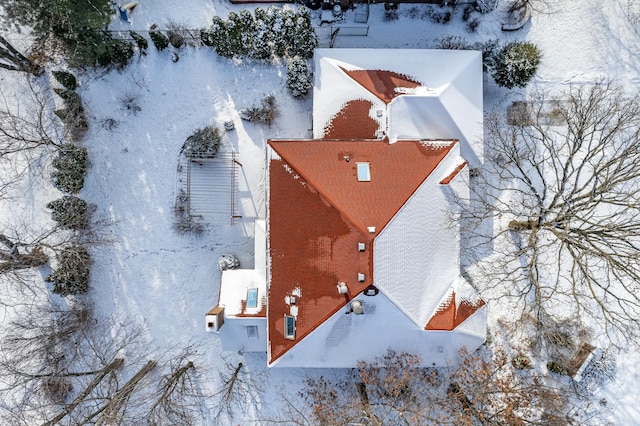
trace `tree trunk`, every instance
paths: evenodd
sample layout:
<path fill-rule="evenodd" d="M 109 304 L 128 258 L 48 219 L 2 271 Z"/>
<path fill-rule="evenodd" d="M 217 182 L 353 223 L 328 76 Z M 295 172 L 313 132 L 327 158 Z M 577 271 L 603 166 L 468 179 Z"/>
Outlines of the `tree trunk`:
<path fill-rule="evenodd" d="M 44 68 L 37 64 L 22 54 L 9 43 L 4 37 L 0 36 L 0 68 L 15 71 L 21 71 L 38 76 L 44 72 Z"/>

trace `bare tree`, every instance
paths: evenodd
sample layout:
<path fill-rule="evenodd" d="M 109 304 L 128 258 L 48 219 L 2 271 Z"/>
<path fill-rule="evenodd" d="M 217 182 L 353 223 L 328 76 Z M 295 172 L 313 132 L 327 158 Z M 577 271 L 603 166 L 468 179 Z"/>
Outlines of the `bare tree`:
<path fill-rule="evenodd" d="M 511 111 L 507 124 L 500 115 L 486 120 L 487 161 L 481 173 L 471 181 L 471 200 L 460 203 L 463 209 L 461 216 L 468 238 L 469 255 L 481 253 L 481 244 L 491 244 L 496 253 L 482 270 L 487 285 L 483 295 L 488 298 L 512 296 L 526 315 L 532 314 L 542 325 L 571 316 L 595 319 L 619 345 L 637 335 L 640 312 L 640 194 L 637 190 L 640 175 L 640 104 L 637 98 L 626 98 L 621 89 L 603 81 L 589 86 L 574 86 L 557 98 L 541 94 Z M 568 307 L 564 316 L 558 306 Z M 488 221 L 496 228 L 487 230 Z"/>
<path fill-rule="evenodd" d="M 571 388 L 553 387 L 534 374 L 518 372 L 503 352 L 493 353 L 485 348 L 474 353 L 461 352 L 461 364 L 445 368 L 420 368 L 420 358 L 415 355 L 391 352 L 371 363 L 361 362 L 356 370 L 340 378 L 310 377 L 300 395 L 306 404 L 305 408 L 297 406 L 294 398 L 285 397 L 284 415 L 279 421 L 291 421 L 298 424 L 347 425 L 353 424 L 380 425 L 454 425 L 579 424 L 580 420 L 565 418 L 571 407 L 566 394 Z"/>
<path fill-rule="evenodd" d="M 20 71 L 39 76 L 45 71 L 42 67 L 21 53 L 4 37 L 0 36 L 0 68 L 6 69 L 12 71 Z"/>
<path fill-rule="evenodd" d="M 87 420 L 120 412 L 131 391 L 135 389 L 139 375 L 143 376 L 156 365 L 153 360 L 151 366 L 145 365 L 126 381 L 126 375 L 138 364 L 145 353 L 137 344 L 140 329 L 117 321 L 120 326 L 101 324 L 93 317 L 90 305 L 77 300 L 68 308 L 48 302 L 36 302 L 18 308 L 6 331 L 1 335 L 0 368 L 2 379 L 0 390 L 0 418 L 3 423 L 16 425 L 49 424 L 86 424 Z"/>

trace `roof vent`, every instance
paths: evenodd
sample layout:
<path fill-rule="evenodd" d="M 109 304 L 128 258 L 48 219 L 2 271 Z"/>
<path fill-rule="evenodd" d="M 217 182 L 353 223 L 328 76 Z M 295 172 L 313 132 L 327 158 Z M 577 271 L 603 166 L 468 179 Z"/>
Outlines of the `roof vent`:
<path fill-rule="evenodd" d="M 368 232 L 371 234 L 375 233 L 376 231 L 376 227 L 374 226 L 371 226 L 367 227 Z"/>
<path fill-rule="evenodd" d="M 344 155 L 343 158 L 346 162 L 349 162 L 350 160 L 350 156 L 348 155 Z"/>
<path fill-rule="evenodd" d="M 385 135 L 385 132 L 382 130 L 378 130 L 376 134 L 377 135 L 377 139 L 384 139 Z"/>
<path fill-rule="evenodd" d="M 358 273 L 358 281 L 360 282 L 364 282 L 365 280 L 365 274 L 363 273 Z"/>
<path fill-rule="evenodd" d="M 382 117 L 383 115 L 383 110 L 379 109 L 376 112 L 377 117 Z"/>
<path fill-rule="evenodd" d="M 350 304 L 351 311 L 356 314 L 359 315 L 364 313 L 362 304 L 363 303 L 358 300 L 353 300 Z"/>
<path fill-rule="evenodd" d="M 337 287 L 339 294 L 346 294 L 348 293 L 348 289 L 346 283 L 344 282 L 339 282 L 337 286 Z"/>
<path fill-rule="evenodd" d="M 365 251 L 365 243 L 363 242 L 358 242 L 358 251 L 363 252 Z"/>

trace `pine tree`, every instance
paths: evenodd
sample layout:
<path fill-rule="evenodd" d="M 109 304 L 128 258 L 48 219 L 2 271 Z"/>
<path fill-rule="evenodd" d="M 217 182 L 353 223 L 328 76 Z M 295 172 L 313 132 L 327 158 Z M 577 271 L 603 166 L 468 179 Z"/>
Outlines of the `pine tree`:
<path fill-rule="evenodd" d="M 311 85 L 306 60 L 296 57 L 289 62 L 287 69 L 287 86 L 292 96 L 299 97 L 307 94 Z"/>
<path fill-rule="evenodd" d="M 536 46 L 528 42 L 513 42 L 506 45 L 495 54 L 491 70 L 491 74 L 497 84 L 510 89 L 514 87 L 525 87 L 535 74 L 540 62 L 541 55 Z"/>
<path fill-rule="evenodd" d="M 272 37 L 271 34 L 271 29 L 268 22 L 268 17 L 266 12 L 264 9 L 257 7 L 254 12 L 255 18 L 255 27 L 253 45 L 253 49 L 251 56 L 257 59 L 268 59 L 272 53 L 272 49 L 269 42 Z"/>
<path fill-rule="evenodd" d="M 294 56 L 298 56 L 302 58 L 311 58 L 313 55 L 313 51 L 317 46 L 317 38 L 312 25 L 311 16 L 307 8 L 303 7 L 299 7 L 296 12 L 294 35 L 292 47 L 290 54 Z"/>

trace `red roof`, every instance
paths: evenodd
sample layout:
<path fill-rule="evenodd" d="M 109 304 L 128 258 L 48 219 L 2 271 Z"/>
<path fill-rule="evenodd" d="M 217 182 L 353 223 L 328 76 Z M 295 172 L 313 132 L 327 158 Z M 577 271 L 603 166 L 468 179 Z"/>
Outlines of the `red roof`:
<path fill-rule="evenodd" d="M 380 125 L 369 116 L 369 112 L 373 105 L 370 101 L 362 100 L 354 100 L 346 103 L 337 114 L 332 117 L 330 122 L 324 127 L 323 132 L 324 138 L 335 139 L 372 139 L 376 137 L 376 133 Z"/>
<path fill-rule="evenodd" d="M 405 203 L 455 145 L 456 140 L 438 146 L 417 141 L 401 141 L 391 145 L 383 141 L 285 140 L 272 141 L 268 143 L 282 159 L 271 159 L 269 166 L 269 245 L 271 264 L 268 305 L 269 357 L 271 364 L 373 282 L 373 263 L 372 240 Z M 285 298 L 299 292 L 296 303 L 298 310 L 295 341 L 284 339 L 284 315 L 290 313 L 290 306 L 285 303 Z M 369 163 L 371 180 L 366 182 L 357 181 L 357 163 Z M 348 295 L 338 294 L 337 287 L 338 281 L 345 281 L 349 290 Z M 359 241 L 367 244 L 364 252 L 357 251 Z M 358 273 L 365 273 L 365 282 L 358 282 Z M 375 227 L 375 233 L 369 233 L 368 227 Z"/>
<path fill-rule="evenodd" d="M 395 89 L 404 88 L 410 89 L 422 86 L 421 83 L 405 75 L 391 71 L 383 70 L 347 70 L 341 67 L 342 71 L 385 103 L 388 103 L 400 93 Z"/>
<path fill-rule="evenodd" d="M 443 301 L 429 321 L 425 326 L 425 330 L 444 330 L 451 331 L 461 324 L 485 304 L 484 300 L 479 299 L 474 303 L 463 301 L 458 305 L 456 307 L 456 295 L 454 291 L 450 297 Z"/>

